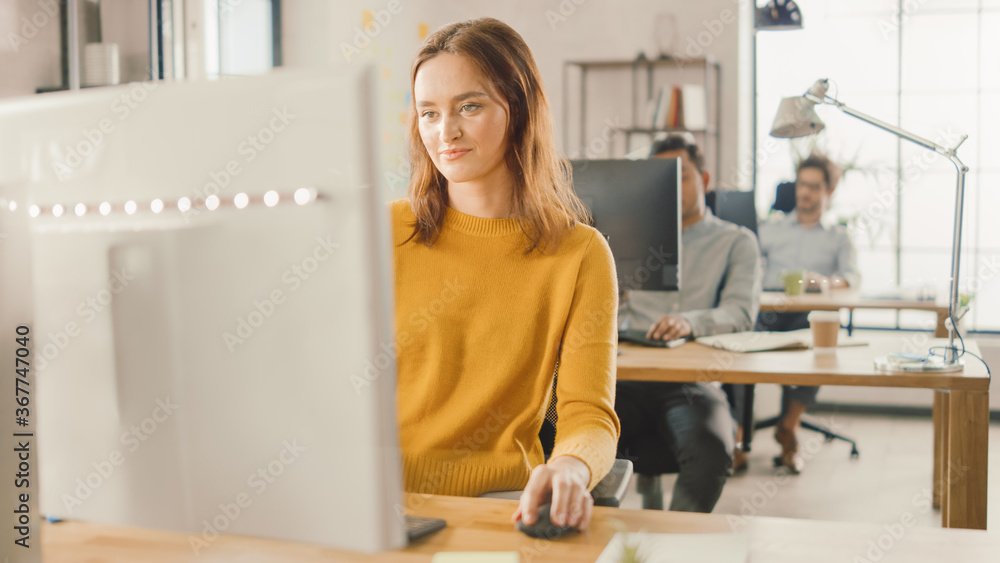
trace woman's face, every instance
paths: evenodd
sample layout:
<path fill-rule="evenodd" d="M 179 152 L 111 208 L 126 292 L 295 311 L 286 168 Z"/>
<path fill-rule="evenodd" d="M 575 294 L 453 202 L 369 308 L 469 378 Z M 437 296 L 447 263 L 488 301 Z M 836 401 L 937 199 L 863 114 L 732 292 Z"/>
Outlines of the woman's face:
<path fill-rule="evenodd" d="M 434 164 L 451 185 L 472 182 L 488 184 L 505 181 L 507 172 L 504 157 L 506 150 L 505 136 L 508 118 L 508 106 L 490 82 L 465 56 L 442 52 L 421 65 L 415 78 L 414 91 L 421 140 Z"/>

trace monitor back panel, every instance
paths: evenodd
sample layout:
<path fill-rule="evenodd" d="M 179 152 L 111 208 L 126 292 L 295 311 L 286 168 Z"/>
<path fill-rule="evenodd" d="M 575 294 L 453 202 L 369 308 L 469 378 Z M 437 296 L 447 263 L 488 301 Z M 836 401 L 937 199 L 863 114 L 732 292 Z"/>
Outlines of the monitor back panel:
<path fill-rule="evenodd" d="M 367 70 L 291 73 L 209 83 L 135 85 L 50 96 L 14 108 L 0 107 L 0 128 L 9 163 L 2 185 L 24 210 L 36 204 L 41 212 L 28 222 L 33 242 L 38 403 L 41 511 L 52 516 L 189 532 L 194 553 L 211 549 L 217 533 L 258 535 L 317 543 L 363 552 L 403 546 L 405 535 L 400 517 L 401 483 L 395 410 L 395 366 L 388 215 L 376 188 L 372 78 Z M 298 188 L 312 188 L 319 198 L 302 206 L 288 201 Z M 214 211 L 197 204 L 213 194 L 222 202 Z M 195 204 L 191 212 L 177 210 L 176 201 L 186 197 Z M 237 193 L 247 193 L 249 204 L 240 210 L 232 202 Z M 266 192 L 279 192 L 278 205 L 264 204 Z M 157 198 L 165 204 L 160 214 L 149 209 Z M 67 211 L 58 219 L 51 212 L 57 203 Z M 82 217 L 73 212 L 78 202 L 88 207 Z M 106 216 L 98 208 L 104 201 L 113 208 Z M 138 211 L 124 211 L 131 200 Z"/>
<path fill-rule="evenodd" d="M 678 290 L 680 285 L 680 159 L 653 159 L 643 161 L 621 160 L 581 160 L 572 162 L 574 188 L 593 216 L 594 226 L 607 237 L 616 263 L 620 289 L 663 290 Z"/>

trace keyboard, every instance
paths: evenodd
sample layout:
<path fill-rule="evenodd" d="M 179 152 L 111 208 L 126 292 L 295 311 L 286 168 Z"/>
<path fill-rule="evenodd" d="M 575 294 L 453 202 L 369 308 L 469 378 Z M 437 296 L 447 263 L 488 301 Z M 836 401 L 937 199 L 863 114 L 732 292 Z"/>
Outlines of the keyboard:
<path fill-rule="evenodd" d="M 446 521 L 442 519 L 413 516 L 405 516 L 405 523 L 408 540 L 411 542 L 440 530 L 446 527 Z"/>
<path fill-rule="evenodd" d="M 687 342 L 687 338 L 682 338 L 668 341 L 659 339 L 652 339 L 646 338 L 647 331 L 631 329 L 619 330 L 618 335 L 619 342 L 628 342 L 648 347 L 669 348 L 675 348 Z"/>

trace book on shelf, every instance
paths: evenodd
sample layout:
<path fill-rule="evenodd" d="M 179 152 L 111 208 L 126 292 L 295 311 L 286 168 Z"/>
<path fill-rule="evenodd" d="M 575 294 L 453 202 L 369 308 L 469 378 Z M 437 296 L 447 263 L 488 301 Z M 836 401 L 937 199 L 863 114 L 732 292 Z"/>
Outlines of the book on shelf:
<path fill-rule="evenodd" d="M 661 126 L 666 129 L 678 129 L 684 127 L 682 113 L 683 109 L 682 92 L 680 88 L 675 86 L 671 91 L 669 106 L 666 121 Z"/>
<path fill-rule="evenodd" d="M 689 130 L 706 130 L 708 125 L 705 86 L 698 84 L 686 84 L 682 86 L 681 91 L 683 102 L 683 112 L 682 119 L 685 127 Z"/>
<path fill-rule="evenodd" d="M 659 95 L 655 103 L 655 109 L 653 112 L 651 121 L 649 123 L 649 127 L 654 130 L 660 128 L 665 121 L 668 102 L 668 98 L 667 87 L 665 86 L 660 89 Z"/>

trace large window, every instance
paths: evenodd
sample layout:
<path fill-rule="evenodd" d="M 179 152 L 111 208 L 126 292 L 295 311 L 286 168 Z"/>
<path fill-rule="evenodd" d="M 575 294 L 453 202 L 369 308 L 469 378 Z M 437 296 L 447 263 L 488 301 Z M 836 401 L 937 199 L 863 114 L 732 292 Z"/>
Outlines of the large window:
<path fill-rule="evenodd" d="M 281 47 L 274 41 L 277 24 L 273 19 L 280 8 L 275 0 L 204 0 L 206 74 L 208 78 L 260 74 L 268 72 L 280 63 L 275 56 L 275 49 Z"/>
<path fill-rule="evenodd" d="M 763 154 L 757 181 L 758 210 L 770 209 L 777 183 L 793 179 L 795 157 L 817 146 L 847 169 L 834 197 L 831 214 L 849 226 L 858 247 L 864 292 L 874 293 L 898 287 L 910 293 L 933 290 L 943 299 L 948 292 L 955 195 L 955 170 L 950 161 L 829 107 L 816 108 L 828 127 L 815 137 L 792 141 L 769 138 L 768 132 L 780 98 L 803 93 L 817 78 L 831 78 L 831 93 L 851 107 L 950 147 L 964 134 L 970 136 L 957 153 L 971 170 L 967 178 L 960 289 L 973 294 L 972 309 L 963 322 L 966 330 L 1000 331 L 1000 217 L 1000 165 L 991 155 L 1000 154 L 1000 0 L 800 0 L 805 30 L 757 33 L 758 148 Z M 871 312 L 858 312 L 854 322 L 871 326 L 927 327 L 933 315 L 922 313 Z"/>

